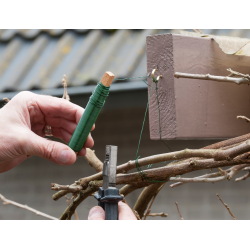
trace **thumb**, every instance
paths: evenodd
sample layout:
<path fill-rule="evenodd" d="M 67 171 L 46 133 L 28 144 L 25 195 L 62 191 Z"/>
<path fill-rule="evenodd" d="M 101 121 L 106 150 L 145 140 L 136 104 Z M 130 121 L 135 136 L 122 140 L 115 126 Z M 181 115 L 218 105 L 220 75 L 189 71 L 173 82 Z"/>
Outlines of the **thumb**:
<path fill-rule="evenodd" d="M 137 220 L 137 219 L 132 210 L 128 205 L 121 201 L 118 204 L 118 210 L 119 214 L 118 219 L 121 220 Z"/>
<path fill-rule="evenodd" d="M 98 206 L 96 206 L 92 208 L 89 213 L 88 220 L 105 220 L 105 213 L 103 209 L 101 208 L 103 207 Z"/>
<path fill-rule="evenodd" d="M 69 165 L 73 164 L 76 160 L 77 157 L 75 152 L 70 148 L 66 145 L 62 143 L 49 140 L 41 137 L 33 133 L 30 137 L 29 139 L 29 143 L 26 144 L 26 148 L 25 153 L 28 155 L 34 155 L 42 157 L 57 164 L 62 165 Z"/>

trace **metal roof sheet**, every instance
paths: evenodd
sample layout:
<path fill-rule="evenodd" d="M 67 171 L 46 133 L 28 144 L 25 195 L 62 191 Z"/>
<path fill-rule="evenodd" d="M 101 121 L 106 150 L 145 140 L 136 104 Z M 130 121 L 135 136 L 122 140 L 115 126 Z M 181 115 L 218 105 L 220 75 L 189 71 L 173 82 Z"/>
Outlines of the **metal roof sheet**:
<path fill-rule="evenodd" d="M 46 30 L 37 29 L 33 30 L 0 30 L 0 92 L 16 92 L 24 90 L 44 89 L 52 89 L 61 87 L 61 81 L 63 74 L 67 75 L 68 83 L 70 87 L 78 87 L 98 82 L 106 70 L 114 72 L 117 78 L 133 77 L 146 75 L 146 36 L 155 34 L 170 33 L 171 30 L 91 30 L 84 29 L 80 30 L 68 30 L 62 29 Z M 224 35 L 230 35 L 242 37 L 250 37 L 250 30 L 213 30 L 202 30 L 205 34 Z"/>

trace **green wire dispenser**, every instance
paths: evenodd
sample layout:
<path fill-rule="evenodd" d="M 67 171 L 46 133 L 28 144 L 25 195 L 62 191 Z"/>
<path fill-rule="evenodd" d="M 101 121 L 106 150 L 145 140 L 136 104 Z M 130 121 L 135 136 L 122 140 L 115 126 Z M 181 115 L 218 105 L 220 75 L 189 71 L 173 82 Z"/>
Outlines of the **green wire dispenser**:
<path fill-rule="evenodd" d="M 106 72 L 103 76 L 101 82 L 99 82 L 92 94 L 87 105 L 83 114 L 74 132 L 68 145 L 69 147 L 77 153 L 82 149 L 93 126 L 102 108 L 109 93 L 110 86 L 114 78 L 114 74 L 110 72 Z"/>

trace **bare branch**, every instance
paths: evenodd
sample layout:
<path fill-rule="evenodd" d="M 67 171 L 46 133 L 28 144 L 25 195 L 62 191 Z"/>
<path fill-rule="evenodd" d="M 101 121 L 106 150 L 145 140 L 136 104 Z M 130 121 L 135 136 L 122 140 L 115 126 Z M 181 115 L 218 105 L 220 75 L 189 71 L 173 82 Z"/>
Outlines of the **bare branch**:
<path fill-rule="evenodd" d="M 229 208 L 229 206 L 225 203 L 223 201 L 219 195 L 220 194 L 216 194 L 219 199 L 222 203 L 227 209 L 229 213 L 234 219 L 235 220 L 237 220 Z"/>
<path fill-rule="evenodd" d="M 3 99 L 7 104 L 10 100 L 8 98 L 3 98 Z"/>
<path fill-rule="evenodd" d="M 137 220 L 141 220 L 141 219 L 137 211 L 135 210 L 133 210 L 134 213 L 137 219 Z"/>
<path fill-rule="evenodd" d="M 84 157 L 88 162 L 90 166 L 94 168 L 96 171 L 97 172 L 101 172 L 103 169 L 103 164 L 98 158 L 95 154 L 95 151 L 88 148 L 86 148 L 86 155 Z"/>
<path fill-rule="evenodd" d="M 250 119 L 244 116 L 237 116 L 237 119 L 242 119 L 246 121 L 246 122 L 250 122 Z"/>
<path fill-rule="evenodd" d="M 224 170 L 220 172 L 204 175 L 199 177 L 189 178 L 184 178 L 178 177 L 180 178 L 174 178 L 172 177 L 168 180 L 173 181 L 177 181 L 178 183 L 181 182 L 178 186 L 185 183 L 189 183 L 193 182 L 196 183 L 207 182 L 212 183 L 222 181 L 228 179 L 226 180 L 231 180 L 233 176 L 235 176 L 238 172 L 239 171 L 243 169 L 248 165 L 246 164 L 241 164 L 243 165 L 238 165 L 231 168 L 227 170 Z M 170 185 L 170 187 L 176 187 L 178 185 L 173 186 L 174 185 Z M 217 177 L 218 176 L 220 177 Z"/>
<path fill-rule="evenodd" d="M 224 149 L 228 148 L 233 147 L 249 139 L 250 139 L 250 133 L 244 135 L 226 140 L 204 147 L 203 149 Z M 79 184 L 83 186 L 83 189 L 87 187 L 89 182 L 102 179 L 102 172 L 101 172 L 94 175 L 88 177 L 82 178 L 79 180 Z M 127 165 L 131 165 L 131 162 L 133 166 L 132 165 L 131 170 L 135 165 L 135 163 L 130 161 L 128 163 L 118 166 L 117 173 L 126 172 Z M 54 200 L 58 200 L 59 199 L 71 191 L 63 190 L 61 190 L 52 196 Z M 178 162 L 175 161 L 167 165 L 170 167 L 175 166 Z M 139 164 L 143 164 L 140 161 L 146 158 L 141 158 L 143 159 L 139 159 L 139 163 Z M 147 186 L 152 183 L 144 183 L 145 185 L 143 186 Z M 186 160 L 188 162 L 195 159 L 190 159 Z M 77 185 L 75 183 L 70 186 L 75 185 Z M 232 163 L 232 165 L 234 164 L 236 163 Z M 180 174 L 179 172 L 177 175 Z M 146 162 L 147 161 L 143 162 L 146 163 Z M 173 186 L 175 185 L 174 183 Z"/>
<path fill-rule="evenodd" d="M 76 199 L 74 199 L 72 203 L 68 206 L 62 215 L 61 214 L 60 220 L 70 220 L 75 211 L 79 204 L 94 192 L 98 190 L 98 186 L 93 183 L 93 184 L 89 186 L 86 190 L 80 191 L 80 192 Z"/>
<path fill-rule="evenodd" d="M 141 218 L 142 218 L 147 207 L 152 198 L 153 198 L 158 190 L 162 185 L 164 183 L 153 183 L 155 184 L 149 183 L 152 184 L 143 189 L 143 190 L 139 196 L 133 208 L 133 210 L 136 210 Z"/>
<path fill-rule="evenodd" d="M 69 206 L 71 203 L 71 199 L 66 195 L 65 194 L 65 198 Z M 76 220 L 80 220 L 79 219 L 78 215 L 75 209 L 74 213 Z"/>
<path fill-rule="evenodd" d="M 235 179 L 236 182 L 240 181 L 245 180 L 250 177 L 250 171 L 248 171 L 248 173 L 241 177 Z"/>
<path fill-rule="evenodd" d="M 246 77 L 241 78 L 226 76 L 216 76 L 208 74 L 195 74 L 183 73 L 177 72 L 173 75 L 177 78 L 188 78 L 193 79 L 208 80 L 222 82 L 232 82 L 237 84 L 238 85 L 242 84 L 244 83 L 249 84 L 250 82 L 249 78 L 244 78 Z"/>
<path fill-rule="evenodd" d="M 183 221 L 184 219 L 181 214 L 179 209 L 177 201 L 175 203 L 180 217 Z"/>
<path fill-rule="evenodd" d="M 78 192 L 83 189 L 83 187 L 79 185 L 60 185 L 55 183 L 51 183 L 51 190 L 65 190 L 71 192 Z"/>
<path fill-rule="evenodd" d="M 144 215 L 144 220 L 146 220 L 147 215 L 150 214 L 151 208 L 154 201 L 157 195 L 162 188 L 166 183 L 163 183 L 158 189 L 154 195 L 149 206 L 148 207 L 148 208 L 145 214 Z"/>
<path fill-rule="evenodd" d="M 200 34 L 205 34 L 199 29 L 193 29 L 194 32 Z"/>
<path fill-rule="evenodd" d="M 216 172 L 216 173 L 205 174 L 205 175 L 195 177 L 192 179 L 201 178 L 209 178 L 221 176 L 221 173 L 220 172 Z M 172 188 L 182 185 L 186 183 L 189 183 L 187 182 L 176 182 L 178 183 L 171 184 L 170 187 Z M 229 171 L 230 169 L 226 170 L 224 171 Z"/>
<path fill-rule="evenodd" d="M 46 214 L 32 208 L 26 205 L 23 205 L 14 201 L 9 200 L 4 197 L 4 196 L 0 194 L 0 198 L 3 202 L 4 205 L 13 205 L 20 208 L 30 211 L 36 214 L 37 215 L 53 220 L 57 220 L 59 219 L 52 216 Z"/>
<path fill-rule="evenodd" d="M 163 213 L 149 213 L 146 215 L 145 213 L 144 216 L 149 216 L 154 217 L 159 216 L 164 217 L 168 217 L 168 214 L 161 212 Z"/>
<path fill-rule="evenodd" d="M 226 70 L 230 72 L 230 76 L 229 74 L 230 77 L 236 76 L 244 78 L 250 80 L 250 78 L 249 74 L 243 74 L 239 72 L 235 71 L 233 71 L 233 70 L 229 68 L 229 69 Z"/>
<path fill-rule="evenodd" d="M 68 194 L 69 193 L 71 192 L 67 190 L 62 190 L 52 195 L 52 199 L 56 201 L 60 199 L 62 197 Z M 72 185 L 74 185 L 73 183 Z"/>
<path fill-rule="evenodd" d="M 62 80 L 62 84 L 64 88 L 64 93 L 62 98 L 67 100 L 70 101 L 70 98 L 67 92 L 67 82 L 66 75 L 64 75 Z"/>

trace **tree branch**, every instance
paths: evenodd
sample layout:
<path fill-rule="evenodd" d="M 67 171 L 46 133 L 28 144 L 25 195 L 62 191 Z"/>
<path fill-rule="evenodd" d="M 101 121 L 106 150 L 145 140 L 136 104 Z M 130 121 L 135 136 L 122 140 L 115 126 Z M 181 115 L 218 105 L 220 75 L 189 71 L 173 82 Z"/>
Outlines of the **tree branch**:
<path fill-rule="evenodd" d="M 66 209 L 62 215 L 61 214 L 60 220 L 70 220 L 75 211 L 79 204 L 94 192 L 98 190 L 98 187 L 96 187 L 93 185 L 91 186 L 90 186 L 85 190 L 80 192 L 77 198 L 73 200 L 73 201 Z"/>
<path fill-rule="evenodd" d="M 249 84 L 250 81 L 249 78 L 242 77 L 242 78 L 226 76 L 216 76 L 208 74 L 194 74 L 184 73 L 176 72 L 174 75 L 174 77 L 179 78 L 188 78 L 193 79 L 208 80 L 222 82 L 232 82 L 237 84 L 238 85 L 245 83 Z"/>
<path fill-rule="evenodd" d="M 65 198 L 69 206 L 71 203 L 71 199 L 66 195 L 65 194 Z M 78 215 L 75 209 L 74 213 L 76 220 L 80 220 L 79 219 Z"/>
<path fill-rule="evenodd" d="M 232 167 L 230 171 L 224 171 L 227 173 L 223 175 L 223 174 L 220 172 L 206 175 L 210 177 L 204 177 L 186 178 L 174 178 L 172 177 L 168 180 L 172 181 L 175 181 L 184 183 L 188 183 L 192 182 L 196 183 L 207 182 L 214 183 L 212 182 L 217 182 L 228 179 L 229 180 L 238 173 L 238 171 L 246 167 L 249 164 L 243 164 L 241 165 L 240 165 Z M 211 176 L 216 176 L 218 175 L 222 175 L 222 176 L 212 178 Z"/>
<path fill-rule="evenodd" d="M 97 171 L 95 172 L 101 172 L 103 169 L 103 164 L 98 158 L 95 154 L 95 151 L 88 148 L 86 148 L 86 155 L 83 157 L 89 162 L 87 163 Z"/>
<path fill-rule="evenodd" d="M 249 139 L 250 139 L 250 133 L 241 136 L 226 140 L 207 146 L 202 149 L 217 149 L 221 148 L 221 149 L 229 147 L 233 147 L 233 146 L 243 142 Z M 101 172 L 94 175 L 88 177 L 82 178 L 79 180 L 79 184 L 80 184 L 85 188 L 87 187 L 89 182 L 102 179 L 102 172 Z M 59 199 L 68 193 L 70 192 L 68 191 L 63 190 L 56 193 L 52 196 L 54 200 L 58 200 Z M 117 173 L 122 172 L 126 172 L 124 169 L 125 165 L 130 164 L 130 162 L 119 166 L 118 165 Z M 177 163 L 176 161 L 174 162 L 169 164 L 168 166 L 172 166 Z M 140 161 L 144 158 L 140 159 L 138 160 Z M 73 184 L 70 186 L 75 185 L 77 184 Z"/>
<path fill-rule="evenodd" d="M 144 214 L 145 217 L 145 215 L 148 216 L 154 217 L 159 216 L 164 217 L 168 217 L 168 214 L 161 212 L 163 213 L 150 213 L 146 214 L 148 215 Z"/>
<path fill-rule="evenodd" d="M 67 92 L 67 82 L 66 75 L 64 75 L 62 80 L 62 84 L 64 88 L 64 93 L 62 98 L 67 100 L 70 101 L 70 98 Z"/>
<path fill-rule="evenodd" d="M 4 100 L 2 101 L 5 101 L 7 104 L 10 100 L 6 97 L 2 99 Z"/>
<path fill-rule="evenodd" d="M 65 190 L 73 193 L 76 192 L 77 192 L 83 189 L 83 187 L 79 185 L 62 185 L 54 183 L 51 183 L 51 190 Z"/>
<path fill-rule="evenodd" d="M 148 207 L 148 208 L 145 214 L 144 215 L 144 220 L 146 220 L 147 215 L 150 214 L 151 208 L 154 201 L 157 195 L 162 188 L 166 183 L 166 182 L 162 184 L 158 189 L 154 195 L 149 206 Z"/>
<path fill-rule="evenodd" d="M 144 214 L 144 212 L 146 209 L 149 203 L 156 193 L 160 187 L 164 183 L 154 183 L 156 184 L 151 184 L 151 185 L 145 188 L 144 189 L 141 193 L 136 202 L 134 206 L 133 210 L 136 210 L 141 218 Z"/>
<path fill-rule="evenodd" d="M 223 201 L 220 197 L 219 194 L 216 194 L 219 199 L 222 203 L 227 209 L 229 213 L 234 219 L 235 220 L 237 220 L 229 208 L 229 206 L 225 203 Z"/>
<path fill-rule="evenodd" d="M 177 209 L 177 210 L 181 219 L 184 220 L 184 219 L 181 214 L 179 209 L 177 201 L 175 202 Z"/>
<path fill-rule="evenodd" d="M 244 116 L 237 116 L 237 119 L 242 119 L 249 123 L 250 121 L 250 119 Z"/>
<path fill-rule="evenodd" d="M 48 219 L 54 220 L 58 220 L 59 219 L 52 216 L 46 214 L 32 208 L 26 205 L 23 205 L 14 201 L 6 199 L 3 195 L 0 194 L 0 198 L 3 202 L 4 205 L 13 205 L 20 208 L 27 210 L 36 214 L 37 215 L 44 217 Z"/>
<path fill-rule="evenodd" d="M 235 179 L 236 182 L 240 181 L 245 180 L 250 177 L 250 171 L 248 171 L 248 173 L 241 177 Z"/>

